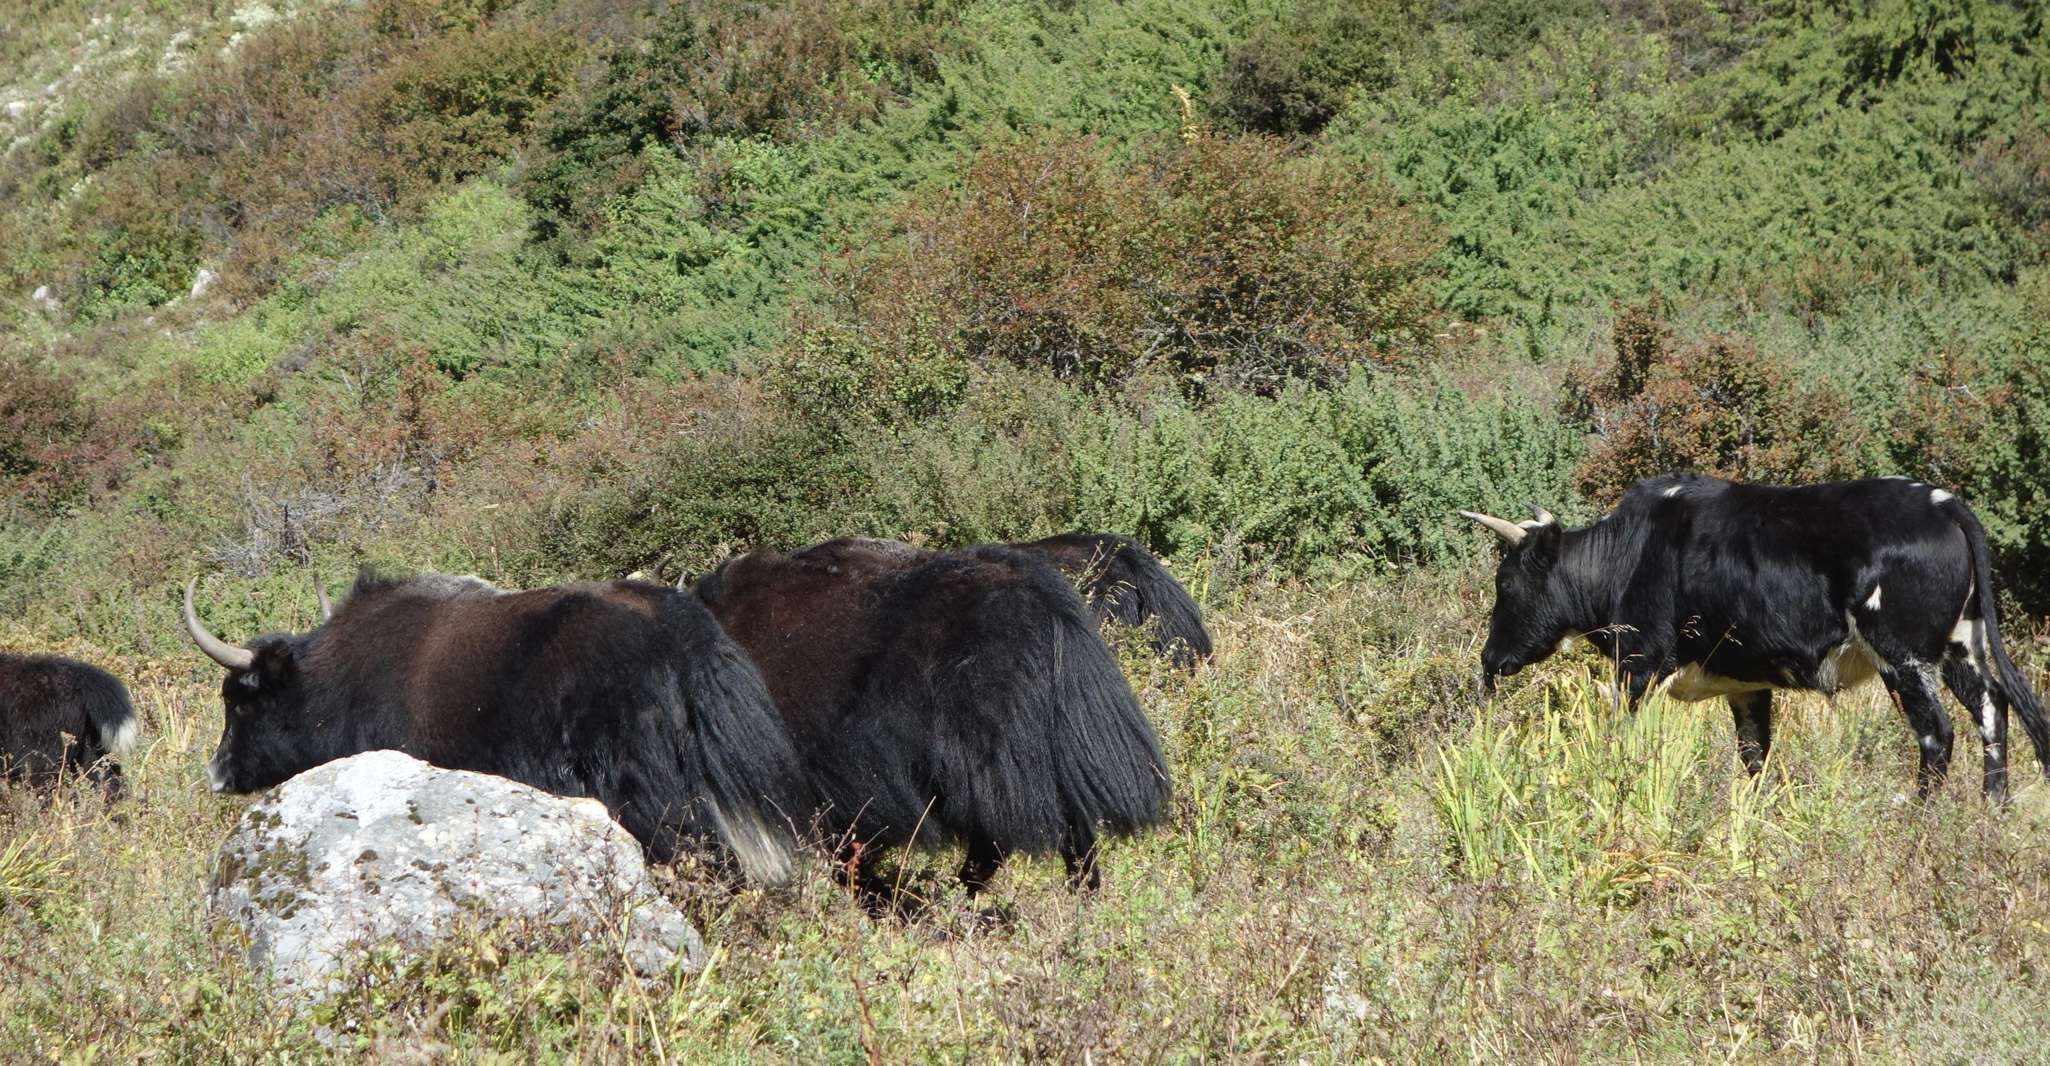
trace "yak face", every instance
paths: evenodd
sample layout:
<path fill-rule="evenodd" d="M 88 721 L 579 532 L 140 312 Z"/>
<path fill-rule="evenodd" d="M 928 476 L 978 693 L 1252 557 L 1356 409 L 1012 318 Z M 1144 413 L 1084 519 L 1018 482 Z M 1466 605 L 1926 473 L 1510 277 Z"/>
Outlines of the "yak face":
<path fill-rule="evenodd" d="M 299 675 L 298 650 L 292 637 L 259 638 L 250 648 L 255 657 L 247 669 L 230 669 L 221 689 L 225 722 L 220 742 L 208 766 L 209 784 L 215 792 L 246 793 L 271 787 L 323 762 L 320 749 L 326 747 L 315 723 L 304 721 L 305 690 Z"/>
<path fill-rule="evenodd" d="M 1505 550 L 1495 576 L 1496 598 L 1482 658 L 1484 683 L 1490 687 L 1497 678 L 1511 675 L 1552 655 L 1577 630 L 1570 605 L 1575 601 L 1559 563 L 1565 531 L 1549 513 L 1533 507 L 1537 520 L 1517 523 L 1462 511 L 1496 531 L 1505 540 Z"/>

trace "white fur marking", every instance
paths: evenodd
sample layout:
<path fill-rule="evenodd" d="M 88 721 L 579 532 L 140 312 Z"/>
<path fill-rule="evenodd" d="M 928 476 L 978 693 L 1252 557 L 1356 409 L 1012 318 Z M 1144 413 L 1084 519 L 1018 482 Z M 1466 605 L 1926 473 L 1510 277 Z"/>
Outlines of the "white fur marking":
<path fill-rule="evenodd" d="M 1565 636 L 1560 639 L 1555 648 L 1555 654 L 1562 654 L 1575 650 L 1583 638 L 1583 634 L 1569 630 Z"/>
<path fill-rule="evenodd" d="M 1884 663 L 1863 637 L 1854 617 L 1847 611 L 1844 615 L 1847 628 L 1846 638 L 1823 662 L 1817 679 L 1819 690 L 1832 695 L 1844 688 L 1855 686 L 1876 676 L 1884 667 Z"/>
<path fill-rule="evenodd" d="M 110 735 L 101 738 L 104 745 L 111 753 L 125 755 L 134 749 L 138 735 L 138 725 L 135 717 L 129 716 Z"/>
<path fill-rule="evenodd" d="M 208 780 L 211 791 L 218 793 L 225 791 L 226 781 L 218 765 L 218 757 L 208 763 L 207 768 Z"/>
<path fill-rule="evenodd" d="M 1932 751 L 1937 749 L 1939 745 L 1938 739 L 1932 734 L 1921 735 L 1920 744 L 1923 749 Z"/>
<path fill-rule="evenodd" d="M 1942 489 L 1935 489 L 1931 491 L 1930 499 L 1932 504 L 1941 504 L 1954 498 L 1952 494 Z"/>
<path fill-rule="evenodd" d="M 762 885 L 779 885 L 788 882 L 792 867 L 790 850 L 771 827 L 756 817 L 751 816 L 741 820 L 733 819 L 720 804 L 713 802 L 709 804 L 711 815 L 720 837 L 731 849 L 748 879 Z"/>
<path fill-rule="evenodd" d="M 1881 608 L 1882 587 L 1876 584 L 1871 594 L 1865 602 L 1866 609 L 1876 611 Z"/>
<path fill-rule="evenodd" d="M 1980 734 L 1989 754 L 1997 752 L 1998 748 L 1997 730 L 1998 724 L 1998 710 L 1990 694 L 1982 694 L 1980 710 Z"/>
<path fill-rule="evenodd" d="M 1661 691 L 1678 701 L 1691 703 L 1719 697 L 1765 690 L 1774 687 L 1768 683 L 1743 681 L 1708 673 L 1699 664 L 1689 663 L 1663 681 L 1660 686 Z"/>
<path fill-rule="evenodd" d="M 1675 485 L 1663 491 L 1661 495 L 1665 498 L 1671 498 L 1679 495 L 1685 487 L 1684 485 Z"/>

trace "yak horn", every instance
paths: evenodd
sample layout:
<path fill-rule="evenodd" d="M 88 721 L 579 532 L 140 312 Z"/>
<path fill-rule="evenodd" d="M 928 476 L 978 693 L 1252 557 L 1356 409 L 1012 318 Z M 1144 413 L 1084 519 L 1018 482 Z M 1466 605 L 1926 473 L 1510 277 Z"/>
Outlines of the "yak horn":
<path fill-rule="evenodd" d="M 323 622 L 329 621 L 333 618 L 335 611 L 334 607 L 327 594 L 324 587 L 316 584 L 316 593 L 323 618 Z"/>
<path fill-rule="evenodd" d="M 1461 510 L 1458 514 L 1476 521 L 1497 533 L 1506 543 L 1513 546 L 1521 543 L 1529 531 L 1523 527 L 1492 515 Z"/>
<path fill-rule="evenodd" d="M 1548 525 L 1557 524 L 1557 519 L 1553 514 L 1543 507 L 1531 502 L 1528 506 L 1537 522 L 1542 525 Z"/>
<path fill-rule="evenodd" d="M 255 654 L 247 649 L 228 644 L 208 632 L 198 619 L 192 602 L 197 580 L 195 576 L 187 584 L 184 597 L 184 618 L 189 634 L 202 652 L 219 665 L 230 670 L 246 670 L 254 663 Z"/>

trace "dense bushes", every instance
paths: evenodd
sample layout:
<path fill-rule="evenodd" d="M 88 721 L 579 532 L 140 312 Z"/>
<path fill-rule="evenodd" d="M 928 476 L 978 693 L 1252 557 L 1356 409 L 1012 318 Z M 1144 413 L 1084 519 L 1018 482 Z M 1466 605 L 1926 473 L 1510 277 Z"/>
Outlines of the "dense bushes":
<path fill-rule="evenodd" d="M 1681 343 L 1661 318 L 1662 304 L 1655 295 L 1647 304 L 1622 310 L 1615 319 L 1613 364 L 1600 370 L 1578 370 L 1567 381 L 1568 412 L 1596 436 L 1588 457 L 1576 473 L 1579 490 L 1590 500 L 1609 505 L 1635 480 L 1674 470 L 1690 470 L 1738 480 L 1797 483 L 1857 476 L 1869 469 L 1874 450 L 1842 392 L 1826 382 L 1802 382 L 1790 364 L 1764 353 L 1743 337 L 1715 336 Z"/>
<path fill-rule="evenodd" d="M 1898 471 L 1956 488 L 1984 514 L 2012 587 L 2050 603 L 2046 495 L 2045 150 L 2041 11 L 1987 0 L 1814 3 L 1125 0 L 1036 6 L 924 0 L 376 1 L 253 25 L 156 4 L 149 16 L 198 28 L 173 51 L 108 59 L 94 99 L 64 88 L 0 119 L 20 141 L 0 165 L 0 356 L 67 375 L 23 378 L 3 491 L 31 521 L 0 538 L 0 571 L 46 574 L 72 601 L 38 618 L 126 632 L 111 589 L 158 578 L 179 552 L 241 572 L 369 557 L 490 572 L 514 583 L 701 564 L 732 548 L 858 532 L 961 543 L 1092 526 L 1137 532 L 1159 550 L 1323 574 L 1459 558 L 1485 542 L 1450 513 L 1536 502 L 1585 516 L 1635 477 L 1679 466 L 1771 480 Z M 183 299 L 201 266 L 224 276 L 209 298 Z"/>
<path fill-rule="evenodd" d="M 925 349 L 978 364 L 1004 363 L 1095 386 L 1113 386 L 1147 370 L 1165 373 L 1191 395 L 1222 385 L 1272 393 L 1293 378 L 1334 383 L 1358 363 L 1396 361 L 1422 341 L 1431 308 L 1417 287 L 1434 246 L 1429 228 L 1361 168 L 1292 153 L 1278 141 L 1194 131 L 1180 140 L 1149 145 L 1138 158 L 1121 165 L 1096 141 L 1055 136 L 988 151 L 969 167 L 960 192 L 926 197 L 903 214 L 898 241 L 873 261 L 855 261 L 830 288 L 839 298 L 831 310 L 852 328 L 840 342 L 864 345 L 891 363 Z M 822 343 L 801 333 L 771 369 L 804 366 L 802 356 Z"/>
<path fill-rule="evenodd" d="M 8 503 L 23 504 L 36 511 L 46 511 L 112 489 L 140 447 L 139 435 L 122 417 L 106 414 L 97 405 L 80 397 L 72 381 L 27 360 L 0 356 L 0 518 L 5 516 Z"/>
<path fill-rule="evenodd" d="M 1382 89 L 1392 80 L 1391 66 L 1404 38 L 1420 28 L 1405 4 L 1393 2 L 1365 4 L 1340 0 L 1303 0 L 1283 19 L 1259 27 L 1229 51 L 1211 98 L 1216 114 L 1244 130 L 1273 134 L 1297 135 L 1316 134 L 1343 107 L 1349 92 Z"/>

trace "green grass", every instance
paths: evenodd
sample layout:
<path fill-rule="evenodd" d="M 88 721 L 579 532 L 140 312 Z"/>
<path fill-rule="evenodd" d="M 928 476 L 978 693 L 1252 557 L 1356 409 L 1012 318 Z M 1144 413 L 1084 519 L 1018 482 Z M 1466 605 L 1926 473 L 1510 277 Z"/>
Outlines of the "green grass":
<path fill-rule="evenodd" d="M 623 980 L 617 955 L 519 930 L 483 931 L 413 964 L 373 954 L 361 980 L 311 1020 L 278 1013 L 203 912 L 208 864 L 244 803 L 208 794 L 202 772 L 220 721 L 213 668 L 191 657 L 123 660 L 148 728 L 129 769 L 137 797 L 112 813 L 83 795 L 45 809 L 9 795 L 0 865 L 0 956 L 15 961 L 0 991 L 0 1059 L 122 1062 L 149 1051 L 188 1061 L 426 1055 L 458 1061 L 867 1062 L 1058 1061 L 1615 1061 L 1788 1060 L 2033 1062 L 2040 1058 L 2050 880 L 2039 846 L 2050 819 L 2050 791 L 2022 755 L 2014 806 L 1992 812 L 1977 797 L 1976 751 L 1962 745 L 1954 781 L 1927 804 L 1908 800 L 1913 744 L 1880 693 L 1787 698 L 1772 762 L 1755 782 L 1738 771 L 1725 708 L 1654 700 L 1632 718 L 1611 709 L 1596 662 L 1547 663 L 1483 706 L 1469 699 L 1484 585 L 1477 574 L 1323 586 L 1263 583 L 1212 590 L 1218 658 L 1189 679 L 1126 646 L 1125 662 L 1165 738 L 1178 785 L 1170 819 L 1157 833 L 1111 846 L 1101 894 L 1074 897 L 1051 861 L 1014 863 L 987 901 L 968 902 L 951 885 L 949 856 L 912 859 L 903 882 L 933 903 L 910 921 L 872 921 L 831 881 L 819 859 L 789 891 L 725 893 L 681 868 L 663 881 L 704 930 L 713 955 L 706 972 L 645 989 Z M 314 1039 L 318 1024 L 347 1034 L 332 1048 Z"/>

